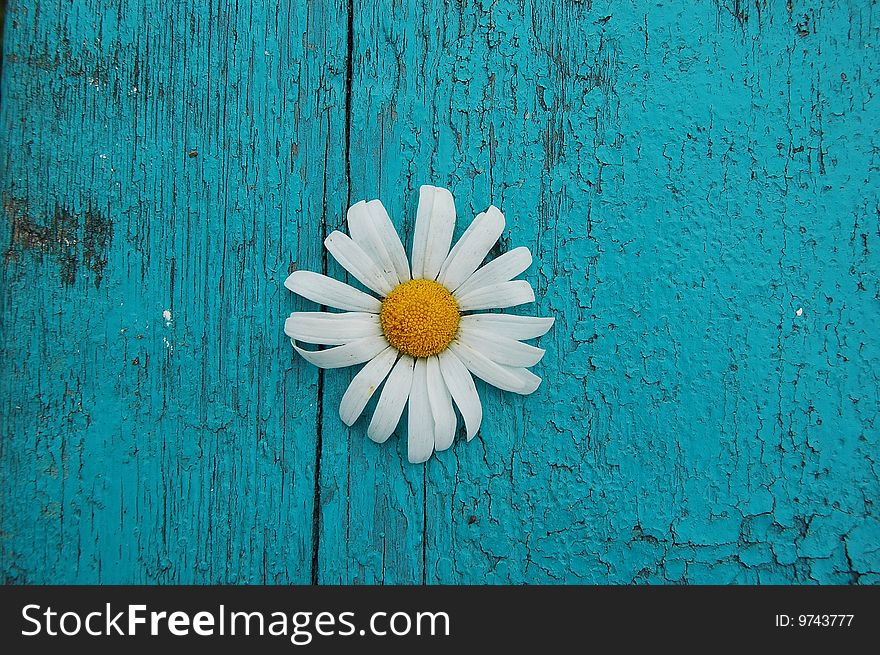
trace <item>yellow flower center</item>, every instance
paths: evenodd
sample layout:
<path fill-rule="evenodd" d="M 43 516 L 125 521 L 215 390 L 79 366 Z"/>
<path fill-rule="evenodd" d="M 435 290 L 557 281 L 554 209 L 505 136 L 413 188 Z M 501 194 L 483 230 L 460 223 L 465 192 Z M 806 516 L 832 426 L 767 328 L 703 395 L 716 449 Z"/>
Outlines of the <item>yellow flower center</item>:
<path fill-rule="evenodd" d="M 451 293 L 443 285 L 431 280 L 418 279 L 402 283 L 392 290 L 382 303 L 380 318 L 382 329 L 388 342 L 401 352 L 417 358 L 432 356 L 442 352 L 454 338 L 458 329 L 460 318 L 459 308 Z"/>

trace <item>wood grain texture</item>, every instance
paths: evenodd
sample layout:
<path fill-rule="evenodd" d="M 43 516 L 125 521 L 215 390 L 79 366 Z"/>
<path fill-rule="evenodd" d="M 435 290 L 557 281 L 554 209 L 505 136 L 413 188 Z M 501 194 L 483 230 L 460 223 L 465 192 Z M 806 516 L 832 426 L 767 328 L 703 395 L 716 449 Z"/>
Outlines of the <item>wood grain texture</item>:
<path fill-rule="evenodd" d="M 0 567 L 11 583 L 501 583 L 640 582 L 880 583 L 877 452 L 880 210 L 877 8 L 870 2 L 605 3 L 546 0 L 214 3 L 101 0 L 49 3 L 10 0 L 6 16 L 0 96 L 2 307 Z M 536 262 L 526 274 L 539 299 L 524 311 L 558 318 L 537 371 L 545 383 L 525 399 L 479 384 L 486 415 L 478 438 L 413 467 L 398 436 L 380 447 L 366 439 L 364 418 L 348 429 L 338 418 L 338 404 L 354 370 L 319 372 L 295 356 L 281 328 L 287 312 L 315 307 L 281 288 L 293 268 L 344 273 L 321 249 L 324 235 L 344 225 L 345 207 L 361 198 L 381 197 L 409 246 L 419 186 L 425 182 L 448 186 L 457 199 L 458 231 L 491 201 L 508 218 L 501 248 L 528 245 Z"/>

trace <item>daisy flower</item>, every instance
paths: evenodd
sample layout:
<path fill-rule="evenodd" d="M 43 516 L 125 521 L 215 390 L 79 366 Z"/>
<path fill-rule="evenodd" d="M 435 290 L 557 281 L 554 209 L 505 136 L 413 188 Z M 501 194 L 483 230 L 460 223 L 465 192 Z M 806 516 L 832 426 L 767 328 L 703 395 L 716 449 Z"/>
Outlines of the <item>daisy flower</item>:
<path fill-rule="evenodd" d="M 296 351 L 311 364 L 326 369 L 366 364 L 353 378 L 338 408 L 342 421 L 350 427 L 360 416 L 371 397 L 382 387 L 367 433 L 374 442 L 384 443 L 396 428 L 408 404 L 408 458 L 411 463 L 426 462 L 434 452 L 451 447 L 457 426 L 453 402 L 464 420 L 468 442 L 474 437 L 482 421 L 482 408 L 472 375 L 500 389 L 526 395 L 536 390 L 542 380 L 527 369 L 541 360 L 544 350 L 522 342 L 546 334 L 555 319 L 476 311 L 504 309 L 535 301 L 534 292 L 527 281 L 513 279 L 528 268 L 533 260 L 527 247 L 518 247 L 480 266 L 504 230 L 504 216 L 494 205 L 478 215 L 450 250 L 457 213 L 449 190 L 427 185 L 421 187 L 410 264 L 401 241 L 381 201 L 358 202 L 347 211 L 348 235 L 336 230 L 325 239 L 325 248 L 349 274 L 378 297 L 316 272 L 296 271 L 287 278 L 284 286 L 304 298 L 343 312 L 293 312 L 286 320 L 284 328 Z M 333 347 L 321 350 L 305 350 L 297 342 Z"/>

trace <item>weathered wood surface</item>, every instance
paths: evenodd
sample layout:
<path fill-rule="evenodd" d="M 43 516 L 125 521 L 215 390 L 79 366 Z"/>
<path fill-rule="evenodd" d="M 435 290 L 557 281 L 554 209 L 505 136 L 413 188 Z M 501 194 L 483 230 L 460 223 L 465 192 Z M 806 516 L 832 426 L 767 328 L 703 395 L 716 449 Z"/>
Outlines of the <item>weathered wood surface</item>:
<path fill-rule="evenodd" d="M 880 10 L 874 2 L 580 2 L 549 0 L 237 3 L 9 0 L 3 42 L 0 152 L 2 317 L 0 567 L 12 583 L 809 582 L 880 582 L 878 440 L 880 183 L 878 179 Z M 351 371 L 318 372 L 295 357 L 281 327 L 288 311 L 307 307 L 280 286 L 291 267 L 342 273 L 322 252 L 323 235 L 342 225 L 349 202 L 379 196 L 409 238 L 420 183 L 448 185 L 456 196 L 461 224 L 492 201 L 507 213 L 504 246 L 528 245 L 537 262 L 526 274 L 540 298 L 529 311 L 558 318 L 537 371 L 546 382 L 526 399 L 480 386 L 486 414 L 480 436 L 418 466 L 408 465 L 402 439 L 378 446 L 366 440 L 364 419 L 348 430 L 336 412 Z"/>

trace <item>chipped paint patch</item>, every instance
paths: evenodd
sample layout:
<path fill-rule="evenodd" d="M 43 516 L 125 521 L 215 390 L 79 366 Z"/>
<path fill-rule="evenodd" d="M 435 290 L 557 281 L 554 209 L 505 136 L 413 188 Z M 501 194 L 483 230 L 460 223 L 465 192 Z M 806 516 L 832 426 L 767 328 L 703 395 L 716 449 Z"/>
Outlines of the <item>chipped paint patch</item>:
<path fill-rule="evenodd" d="M 79 215 L 66 206 L 56 204 L 53 210 L 38 221 L 34 216 L 26 200 L 3 194 L 3 213 L 10 227 L 10 238 L 4 259 L 7 265 L 19 262 L 26 252 L 41 258 L 45 256 L 57 263 L 60 282 L 64 286 L 74 285 L 80 264 L 93 274 L 93 281 L 96 288 L 100 286 L 107 263 L 107 252 L 111 244 L 113 228 L 112 222 L 97 210 L 89 209 Z"/>

